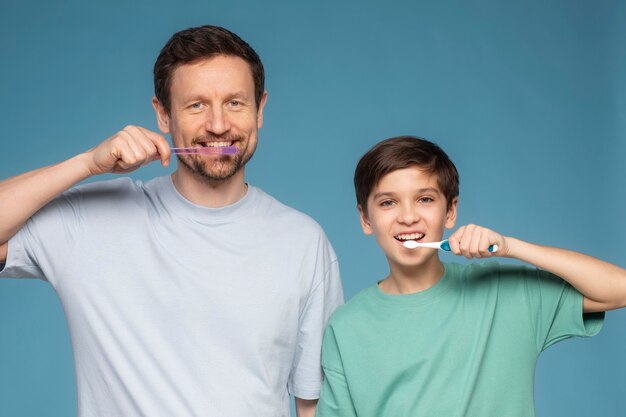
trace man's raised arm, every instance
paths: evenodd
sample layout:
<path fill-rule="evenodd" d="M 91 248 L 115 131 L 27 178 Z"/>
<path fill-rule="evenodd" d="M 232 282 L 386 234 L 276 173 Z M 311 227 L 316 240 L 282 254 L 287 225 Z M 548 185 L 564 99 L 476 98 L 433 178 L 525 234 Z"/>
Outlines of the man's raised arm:
<path fill-rule="evenodd" d="M 92 176 L 107 173 L 127 173 L 159 158 L 163 166 L 169 165 L 170 148 L 165 138 L 159 134 L 137 126 L 128 126 L 92 149 L 59 163 L 24 173 L 0 182 L 0 262 L 5 262 L 7 254 L 7 242 L 24 224 L 29 218 L 50 201 L 77 183 Z"/>

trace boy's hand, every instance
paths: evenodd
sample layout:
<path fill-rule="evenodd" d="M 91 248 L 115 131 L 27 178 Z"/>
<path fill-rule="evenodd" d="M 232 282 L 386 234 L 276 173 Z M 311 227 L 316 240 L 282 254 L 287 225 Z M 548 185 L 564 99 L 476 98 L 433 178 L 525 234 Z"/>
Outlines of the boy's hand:
<path fill-rule="evenodd" d="M 164 137 L 147 129 L 137 126 L 128 126 L 121 131 L 112 136 L 94 148 L 85 153 L 89 155 L 88 164 L 89 175 L 97 175 L 105 173 L 127 173 L 160 158 L 163 167 L 168 165 L 171 152 L 169 145 Z"/>
<path fill-rule="evenodd" d="M 460 227 L 448 239 L 451 250 L 455 255 L 462 255 L 468 259 L 477 258 L 486 258 L 494 256 L 499 256 L 503 257 L 508 255 L 509 248 L 505 237 L 487 228 L 471 224 Z M 497 252 L 492 253 L 487 249 L 492 245 L 498 245 Z"/>

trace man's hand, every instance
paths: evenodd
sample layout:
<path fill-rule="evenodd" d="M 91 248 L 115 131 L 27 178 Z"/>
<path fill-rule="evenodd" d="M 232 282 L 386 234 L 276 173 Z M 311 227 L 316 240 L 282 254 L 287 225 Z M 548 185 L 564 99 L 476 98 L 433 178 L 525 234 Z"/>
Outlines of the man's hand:
<path fill-rule="evenodd" d="M 168 166 L 171 153 L 169 144 L 164 137 L 159 134 L 138 126 L 127 126 L 122 130 L 88 151 L 88 168 L 90 175 L 97 175 L 107 173 L 128 173 L 159 158 L 163 166 Z"/>
<path fill-rule="evenodd" d="M 448 241 L 452 253 L 466 257 L 467 259 L 478 258 L 488 258 L 496 255 L 503 257 L 508 256 L 509 252 L 509 247 L 505 237 L 487 228 L 471 224 L 458 228 L 448 239 Z M 489 252 L 488 248 L 492 245 L 498 245 L 497 252 Z"/>

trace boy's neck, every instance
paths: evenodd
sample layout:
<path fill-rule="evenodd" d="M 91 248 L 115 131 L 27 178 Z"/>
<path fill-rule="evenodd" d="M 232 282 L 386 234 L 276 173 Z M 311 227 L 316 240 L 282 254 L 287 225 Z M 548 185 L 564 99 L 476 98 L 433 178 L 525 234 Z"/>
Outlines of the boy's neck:
<path fill-rule="evenodd" d="M 440 280 L 444 273 L 445 269 L 438 256 L 434 256 L 425 263 L 415 266 L 408 267 L 396 265 L 390 265 L 390 272 L 389 276 L 379 283 L 379 289 L 384 293 L 393 295 L 417 293 L 428 289 L 435 285 Z"/>

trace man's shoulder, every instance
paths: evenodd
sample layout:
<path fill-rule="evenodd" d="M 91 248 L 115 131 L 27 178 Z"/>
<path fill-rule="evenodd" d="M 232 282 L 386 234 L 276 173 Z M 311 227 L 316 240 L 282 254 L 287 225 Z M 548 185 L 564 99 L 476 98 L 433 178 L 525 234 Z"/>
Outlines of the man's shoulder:
<path fill-rule="evenodd" d="M 134 180 L 129 177 L 121 177 L 105 180 L 95 181 L 81 184 L 69 189 L 68 194 L 80 195 L 81 194 L 87 195 L 96 193 L 135 192 L 143 189 L 143 182 L 139 180 Z"/>
<path fill-rule="evenodd" d="M 74 187 L 60 195 L 57 200 L 61 204 L 68 204 L 73 207 L 92 207 L 101 210 L 112 207 L 118 209 L 123 206 L 130 205 L 143 205 L 147 191 L 146 186 L 158 179 L 151 180 L 147 183 L 127 177 L 120 177 L 113 179 L 89 182 Z"/>
<path fill-rule="evenodd" d="M 257 197 L 261 203 L 260 205 L 266 208 L 264 216 L 267 221 L 272 221 L 276 223 L 288 225 L 297 224 L 299 233 L 304 230 L 308 230 L 312 233 L 324 233 L 319 223 L 310 216 L 280 201 L 275 197 L 267 193 L 260 188 L 250 186 L 257 193 Z"/>

